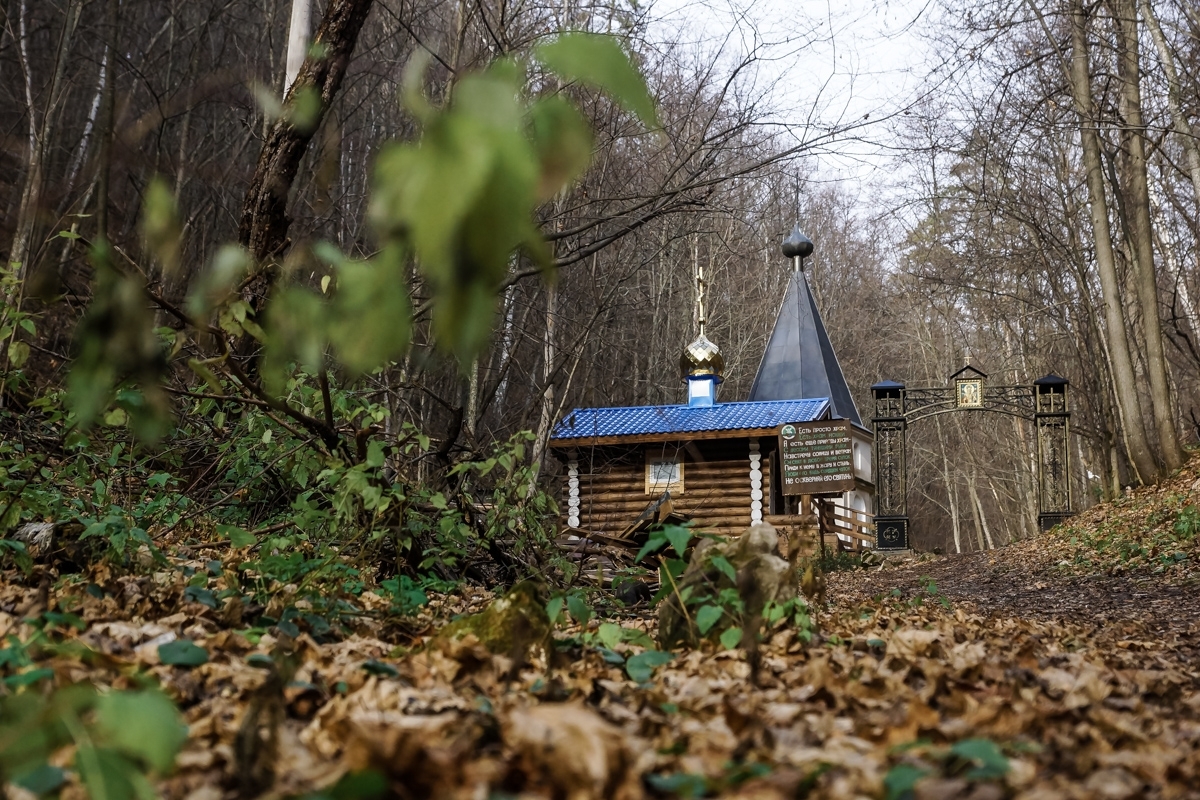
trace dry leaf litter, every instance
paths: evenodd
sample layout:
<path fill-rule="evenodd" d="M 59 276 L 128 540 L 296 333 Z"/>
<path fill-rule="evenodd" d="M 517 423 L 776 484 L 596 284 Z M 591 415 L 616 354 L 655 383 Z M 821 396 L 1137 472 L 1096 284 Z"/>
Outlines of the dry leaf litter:
<path fill-rule="evenodd" d="M 185 580 L 177 569 L 148 576 L 113 576 L 98 568 L 86 579 L 106 589 L 101 599 L 81 590 L 81 583 L 31 584 L 10 573 L 0 592 L 0 636 L 28 637 L 25 619 L 49 608 L 73 611 L 88 624 L 77 637 L 95 656 L 55 655 L 48 664 L 61 684 L 83 681 L 125 689 L 142 670 L 160 682 L 185 715 L 191 733 L 173 772 L 158 784 L 163 797 L 197 799 L 303 796 L 334 784 L 346 774 L 370 768 L 386 776 L 391 796 L 401 798 L 625 798 L 685 796 L 943 799 L 1200 798 L 1200 703 L 1197 542 L 1168 542 L 1167 529 L 1179 510 L 1200 501 L 1199 458 L 1171 482 L 1088 511 L 1062 530 L 995 551 L 918 560 L 829 575 L 829 605 L 817 613 L 820 632 L 809 643 L 784 630 L 762 645 L 759 686 L 752 685 L 743 653 L 713 645 L 682 651 L 640 684 L 598 649 L 575 647 L 564 652 L 494 653 L 470 631 L 456 638 L 436 634 L 452 616 L 485 610 L 494 597 L 481 589 L 437 598 L 401 627 L 370 615 L 388 604 L 368 592 L 359 601 L 365 612 L 355 633 L 333 643 L 248 632 L 236 599 L 216 609 L 184 600 Z M 159 664 L 157 645 L 186 637 L 208 651 L 208 663 L 191 668 Z M 195 564 L 219 557 L 236 570 L 236 553 L 200 549 Z M 618 621 L 654 634 L 653 619 L 631 616 Z M 642 648 L 620 643 L 614 649 L 627 657 Z"/>

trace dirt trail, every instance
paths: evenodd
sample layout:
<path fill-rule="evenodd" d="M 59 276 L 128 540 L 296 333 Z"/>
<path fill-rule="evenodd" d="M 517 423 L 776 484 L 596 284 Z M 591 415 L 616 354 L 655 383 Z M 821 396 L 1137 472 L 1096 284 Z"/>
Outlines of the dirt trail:
<path fill-rule="evenodd" d="M 913 561 L 887 569 L 830 575 L 830 595 L 834 603 L 854 605 L 899 590 L 901 598 L 944 598 L 952 604 L 965 606 L 989 617 L 1070 623 L 1115 647 L 1160 650 L 1182 663 L 1200 664 L 1200 605 L 1195 602 L 1200 580 L 1189 574 L 1156 575 L 1145 571 L 1080 576 L 1067 574 L 1035 557 L 1040 551 L 1023 544 L 997 550 L 939 557 L 928 561 Z M 937 589 L 930 591 L 930 580 Z"/>

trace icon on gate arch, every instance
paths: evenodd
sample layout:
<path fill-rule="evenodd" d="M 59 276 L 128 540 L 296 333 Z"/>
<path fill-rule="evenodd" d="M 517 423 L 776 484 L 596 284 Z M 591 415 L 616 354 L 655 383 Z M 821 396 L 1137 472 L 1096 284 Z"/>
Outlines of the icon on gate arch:
<path fill-rule="evenodd" d="M 957 407 L 962 408 L 975 408 L 982 407 L 983 403 L 983 390 L 982 381 L 978 380 L 961 380 L 956 383 Z"/>
<path fill-rule="evenodd" d="M 960 408 L 982 408 L 984 404 L 984 380 L 988 376 L 968 364 L 951 376 L 955 389 L 955 407 Z"/>

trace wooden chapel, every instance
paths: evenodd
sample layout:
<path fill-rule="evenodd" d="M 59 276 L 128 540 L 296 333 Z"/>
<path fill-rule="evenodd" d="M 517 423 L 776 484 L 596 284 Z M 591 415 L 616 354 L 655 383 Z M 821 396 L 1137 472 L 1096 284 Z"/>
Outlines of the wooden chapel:
<path fill-rule="evenodd" d="M 872 501 L 872 435 L 862 422 L 806 279 L 802 259 L 812 253 L 812 243 L 796 229 L 784 242 L 783 253 L 793 259 L 794 268 L 748 398 L 724 403 L 717 398 L 726 362 L 717 346 L 704 335 L 703 275 L 697 275 L 700 335 L 683 349 L 679 364 L 686 387 L 685 402 L 671 405 L 572 409 L 555 427 L 550 440 L 551 451 L 567 465 L 562 501 L 564 533 L 586 538 L 590 532 L 617 537 L 653 504 L 665 499 L 677 514 L 693 519 L 699 528 L 725 535 L 738 535 L 755 522 L 766 521 L 790 534 L 812 528 L 812 512 L 819 516 L 821 542 L 827 547 L 858 549 L 875 545 L 870 510 Z M 785 486 L 781 432 L 824 421 L 844 432 L 845 473 L 841 493 L 817 498 Z M 818 531 L 809 531 L 815 547 Z"/>

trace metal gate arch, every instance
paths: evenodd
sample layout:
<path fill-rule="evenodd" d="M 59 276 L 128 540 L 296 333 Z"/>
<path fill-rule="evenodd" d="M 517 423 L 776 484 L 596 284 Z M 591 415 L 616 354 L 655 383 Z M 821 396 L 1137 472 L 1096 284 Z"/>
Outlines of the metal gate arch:
<path fill-rule="evenodd" d="M 990 385 L 984 373 L 968 364 L 951 376 L 949 385 L 940 387 L 909 388 L 896 381 L 884 381 L 871 386 L 876 410 L 872 419 L 874 437 L 875 520 L 878 550 L 903 550 L 909 548 L 909 526 L 905 452 L 908 423 L 940 414 L 958 411 L 992 411 L 1027 419 L 1035 423 L 1037 452 L 1038 522 L 1043 531 L 1072 516 L 1070 489 L 1068 380 L 1052 373 L 1025 385 Z"/>

